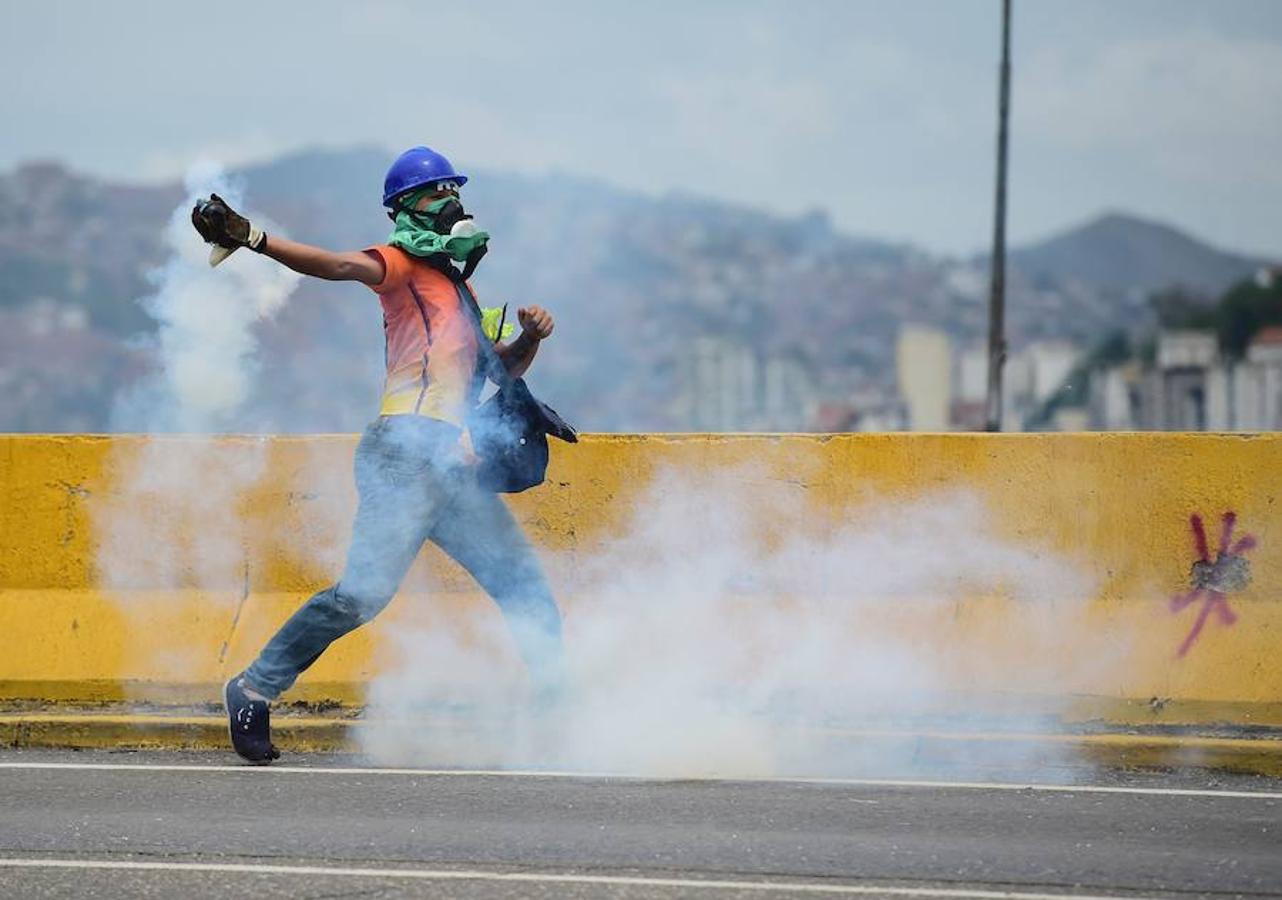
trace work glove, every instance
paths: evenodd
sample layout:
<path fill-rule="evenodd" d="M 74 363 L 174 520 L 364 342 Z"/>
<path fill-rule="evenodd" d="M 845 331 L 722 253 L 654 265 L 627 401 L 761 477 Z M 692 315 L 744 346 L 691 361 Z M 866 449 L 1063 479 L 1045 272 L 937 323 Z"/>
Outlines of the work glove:
<path fill-rule="evenodd" d="M 217 194 L 211 194 L 209 199 L 198 199 L 192 211 L 191 219 L 194 227 L 206 242 L 213 245 L 209 262 L 211 267 L 219 264 L 238 248 L 243 246 L 259 252 L 264 249 L 267 235 L 263 230 L 254 226 L 244 217 L 237 213 Z"/>

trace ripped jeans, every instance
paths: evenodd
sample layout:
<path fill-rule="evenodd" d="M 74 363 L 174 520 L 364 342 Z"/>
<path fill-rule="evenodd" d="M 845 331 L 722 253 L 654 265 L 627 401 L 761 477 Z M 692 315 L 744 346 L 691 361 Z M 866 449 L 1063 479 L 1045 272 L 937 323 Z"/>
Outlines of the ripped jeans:
<path fill-rule="evenodd" d="M 290 687 L 333 641 L 375 617 L 391 600 L 426 539 L 432 541 L 468 571 L 501 608 L 538 694 L 545 696 L 558 690 L 562 665 L 561 616 L 531 546 L 501 498 L 479 487 L 471 470 L 457 460 L 459 430 L 450 424 L 420 416 L 382 416 L 366 429 L 355 453 L 355 478 L 360 499 L 346 565 L 339 582 L 313 595 L 278 631 L 243 675 L 252 687 L 272 700 Z"/>

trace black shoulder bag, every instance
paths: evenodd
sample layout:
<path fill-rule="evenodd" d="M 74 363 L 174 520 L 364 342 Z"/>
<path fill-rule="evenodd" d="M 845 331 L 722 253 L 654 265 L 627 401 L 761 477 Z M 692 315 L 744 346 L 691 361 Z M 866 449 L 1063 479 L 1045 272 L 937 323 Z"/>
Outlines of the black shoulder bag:
<path fill-rule="evenodd" d="M 473 323 L 484 373 L 499 388 L 494 396 L 475 410 L 468 420 L 473 449 L 480 460 L 477 476 L 481 486 L 494 492 L 517 493 L 541 484 L 545 479 L 549 456 L 547 436 L 551 435 L 569 443 L 577 443 L 577 432 L 551 408 L 534 397 L 522 378 L 513 378 L 499 357 L 492 341 L 484 334 L 480 309 L 469 287 L 460 279 L 454 282 L 456 290 Z"/>

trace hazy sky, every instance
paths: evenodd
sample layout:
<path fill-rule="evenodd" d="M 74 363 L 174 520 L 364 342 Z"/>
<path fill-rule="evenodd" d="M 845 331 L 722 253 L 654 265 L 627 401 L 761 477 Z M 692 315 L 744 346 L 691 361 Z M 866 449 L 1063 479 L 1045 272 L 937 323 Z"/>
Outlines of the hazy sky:
<path fill-rule="evenodd" d="M 908 240 L 942 252 L 971 252 L 988 244 L 990 229 L 1000 4 L 997 0 L 713 0 L 466 2 L 92 2 L 4 0 L 0 8 L 0 168 L 34 157 L 56 157 L 95 173 L 139 181 L 174 176 L 200 155 L 241 163 L 310 145 L 430 143 L 466 166 L 579 173 L 652 192 L 679 188 L 793 213 L 821 206 L 847 231 Z M 1225 246 L 1282 256 L 1282 0 L 1015 0 L 1010 233 L 1016 239 L 1038 237 L 1104 210 L 1121 209 L 1170 221 Z"/>

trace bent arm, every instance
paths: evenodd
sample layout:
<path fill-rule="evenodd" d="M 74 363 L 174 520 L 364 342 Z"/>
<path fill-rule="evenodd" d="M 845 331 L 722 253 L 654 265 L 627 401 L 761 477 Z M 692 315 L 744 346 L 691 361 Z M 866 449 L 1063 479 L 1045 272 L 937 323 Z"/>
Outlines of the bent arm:
<path fill-rule="evenodd" d="M 523 332 L 515 340 L 508 344 L 499 344 L 496 348 L 496 352 L 507 370 L 513 378 L 520 378 L 528 369 L 538 351 L 540 340 L 532 336 L 527 332 Z"/>
<path fill-rule="evenodd" d="M 291 269 L 302 274 L 334 281 L 358 281 L 371 286 L 382 282 L 385 273 L 383 263 L 375 257 L 360 251 L 334 252 L 269 234 L 261 252 Z"/>

